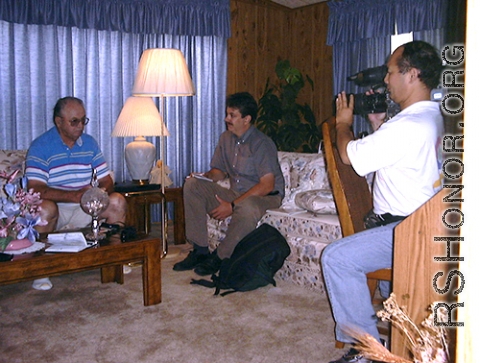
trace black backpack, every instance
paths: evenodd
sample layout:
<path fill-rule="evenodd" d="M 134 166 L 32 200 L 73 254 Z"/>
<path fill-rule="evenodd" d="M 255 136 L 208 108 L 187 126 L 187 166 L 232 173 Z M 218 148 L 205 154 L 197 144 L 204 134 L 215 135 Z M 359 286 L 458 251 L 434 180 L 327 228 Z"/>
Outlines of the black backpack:
<path fill-rule="evenodd" d="M 274 278 L 275 273 L 281 268 L 285 260 L 290 253 L 290 248 L 285 239 L 278 230 L 267 224 L 263 224 L 251 232 L 240 241 L 235 248 L 230 258 L 222 260 L 218 275 L 212 275 L 211 280 L 198 280 L 192 279 L 191 284 L 197 284 L 209 287 L 215 287 L 215 295 L 218 295 L 222 289 L 226 289 L 231 290 L 220 294 L 223 296 L 232 292 L 241 291 L 250 291 L 271 284 L 276 285 Z"/>

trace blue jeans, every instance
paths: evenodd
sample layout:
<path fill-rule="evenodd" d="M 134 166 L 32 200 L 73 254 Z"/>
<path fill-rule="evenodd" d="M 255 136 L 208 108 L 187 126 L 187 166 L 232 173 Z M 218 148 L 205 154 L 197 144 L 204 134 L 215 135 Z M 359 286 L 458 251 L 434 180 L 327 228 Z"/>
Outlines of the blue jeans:
<path fill-rule="evenodd" d="M 367 284 L 366 273 L 380 269 L 392 267 L 393 253 L 393 234 L 394 228 L 399 222 L 395 222 L 384 226 L 378 227 L 357 233 L 334 242 L 325 248 L 321 258 L 321 262 L 326 288 L 329 297 L 334 319 L 336 323 L 335 333 L 337 340 L 347 343 L 352 343 L 353 339 L 341 328 L 355 328 L 367 333 L 379 340 L 379 333 L 376 325 L 377 319 L 371 300 L 370 294 Z"/>

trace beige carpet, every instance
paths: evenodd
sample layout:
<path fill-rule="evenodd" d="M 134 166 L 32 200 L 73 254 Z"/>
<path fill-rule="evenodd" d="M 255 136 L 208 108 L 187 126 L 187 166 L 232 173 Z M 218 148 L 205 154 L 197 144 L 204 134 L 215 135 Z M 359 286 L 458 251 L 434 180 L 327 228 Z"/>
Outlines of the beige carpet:
<path fill-rule="evenodd" d="M 232 294 L 224 297 L 215 297 L 211 289 L 189 284 L 191 277 L 197 277 L 192 271 L 176 272 L 172 270 L 173 263 L 187 255 L 187 246 L 170 246 L 168 256 L 162 261 L 163 301 L 158 305 L 144 308 L 142 297 L 141 268 L 135 267 L 131 274 L 125 276 L 125 284 L 100 284 L 98 270 L 51 278 L 55 288 L 49 291 L 37 291 L 31 288 L 31 282 L 0 286 L 0 362 L 49 362 L 53 363 L 86 362 L 118 363 L 123 362 L 176 362 L 235 363 L 239 362 L 268 363 L 326 362 L 341 355 L 342 351 L 334 348 L 333 324 L 326 296 L 279 280 L 277 287 L 269 286 L 250 292 Z"/>

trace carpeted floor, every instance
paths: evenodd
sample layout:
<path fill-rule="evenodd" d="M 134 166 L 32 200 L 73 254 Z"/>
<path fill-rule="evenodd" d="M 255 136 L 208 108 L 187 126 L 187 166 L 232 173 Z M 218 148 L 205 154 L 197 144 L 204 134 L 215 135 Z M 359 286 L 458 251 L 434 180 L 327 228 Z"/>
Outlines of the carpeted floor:
<path fill-rule="evenodd" d="M 47 362 L 51 363 L 86 362 L 118 363 L 123 362 L 182 362 L 235 363 L 239 362 L 268 363 L 326 362 L 341 355 L 342 351 L 334 348 L 333 324 L 326 296 L 282 281 L 277 281 L 277 287 L 269 286 L 251 292 L 230 294 L 224 297 L 215 297 L 212 290 L 201 286 L 188 284 L 196 276 L 193 272 L 173 272 L 172 265 L 188 254 L 188 246 L 171 246 L 162 266 L 163 298 L 161 305 L 143 307 L 141 275 L 141 268 L 136 267 L 126 276 L 124 284 L 101 284 L 98 270 L 51 278 L 55 288 L 49 291 L 38 291 L 31 288 L 31 282 L 0 286 L 0 362 Z"/>

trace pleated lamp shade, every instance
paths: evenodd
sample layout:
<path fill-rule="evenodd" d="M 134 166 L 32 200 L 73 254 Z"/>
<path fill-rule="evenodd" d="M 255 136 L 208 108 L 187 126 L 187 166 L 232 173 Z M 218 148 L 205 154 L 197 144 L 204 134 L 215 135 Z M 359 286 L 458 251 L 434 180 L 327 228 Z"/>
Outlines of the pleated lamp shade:
<path fill-rule="evenodd" d="M 111 136 L 116 137 L 139 136 L 170 136 L 170 135 L 154 102 L 151 97 L 128 97 L 119 115 L 113 130 Z"/>
<path fill-rule="evenodd" d="M 195 90 L 188 69 L 185 59 L 181 51 L 177 49 L 151 48 L 153 49 L 146 49 L 142 54 L 133 87 L 132 94 L 135 96 L 191 96 L 195 94 Z"/>
<path fill-rule="evenodd" d="M 154 102 L 151 97 L 129 97 L 126 101 L 122 109 L 112 132 L 111 136 L 116 137 L 127 137 L 131 136 L 135 137 L 134 141 L 128 144 L 125 149 L 125 154 L 126 164 L 133 181 L 140 184 L 144 184 L 148 183 L 149 176 L 155 161 L 156 151 L 154 145 L 146 140 L 144 136 L 170 136 L 168 130 L 164 124 L 162 119 Z"/>

